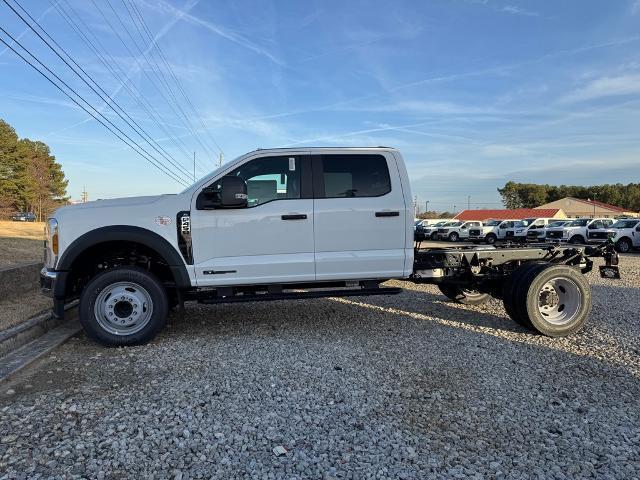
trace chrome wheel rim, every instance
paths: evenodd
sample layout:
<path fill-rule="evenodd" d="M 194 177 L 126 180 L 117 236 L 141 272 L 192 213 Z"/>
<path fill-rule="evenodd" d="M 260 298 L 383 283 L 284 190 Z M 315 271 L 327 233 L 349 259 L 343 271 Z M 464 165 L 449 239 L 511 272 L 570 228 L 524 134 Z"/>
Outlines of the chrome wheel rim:
<path fill-rule="evenodd" d="M 564 277 L 559 277 L 551 280 L 544 284 L 538 295 L 538 306 L 539 312 L 546 321 L 556 326 L 565 325 L 571 322 L 579 313 L 582 303 L 582 294 L 577 284 L 571 279 Z"/>
<path fill-rule="evenodd" d="M 117 282 L 106 287 L 99 293 L 94 306 L 94 314 L 100 326 L 109 333 L 122 336 L 135 334 L 144 328 L 150 321 L 153 311 L 153 302 L 148 291 L 138 284 L 131 282 Z"/>
<path fill-rule="evenodd" d="M 626 241 L 622 241 L 618 243 L 618 248 L 621 253 L 626 253 L 630 250 L 629 243 Z"/>

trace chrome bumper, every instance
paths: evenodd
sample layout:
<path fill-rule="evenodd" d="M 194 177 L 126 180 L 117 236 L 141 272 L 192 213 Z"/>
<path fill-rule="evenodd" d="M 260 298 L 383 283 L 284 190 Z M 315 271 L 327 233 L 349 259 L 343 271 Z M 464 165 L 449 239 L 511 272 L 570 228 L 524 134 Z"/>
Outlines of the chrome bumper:
<path fill-rule="evenodd" d="M 49 297 L 53 297 L 55 283 L 57 276 L 57 272 L 48 270 L 46 267 L 43 267 L 40 272 L 40 285 L 42 294 Z"/>

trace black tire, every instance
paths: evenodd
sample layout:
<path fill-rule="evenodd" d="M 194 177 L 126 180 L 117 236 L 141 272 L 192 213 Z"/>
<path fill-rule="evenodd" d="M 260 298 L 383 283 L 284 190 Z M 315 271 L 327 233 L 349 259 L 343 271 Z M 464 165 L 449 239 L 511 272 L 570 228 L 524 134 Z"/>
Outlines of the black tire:
<path fill-rule="evenodd" d="M 436 232 L 432 232 L 430 236 L 430 238 L 432 241 L 436 241 L 438 237 L 437 232 L 436 230 Z"/>
<path fill-rule="evenodd" d="M 459 239 L 459 234 L 455 232 L 451 232 L 448 237 L 449 241 L 453 242 L 457 242 Z"/>
<path fill-rule="evenodd" d="M 128 266 L 120 267 L 100 273 L 93 278 L 84 289 L 80 298 L 79 312 L 81 324 L 89 337 L 105 346 L 126 346 L 143 344 L 153 339 L 166 323 L 168 312 L 168 301 L 167 294 L 162 284 L 155 275 L 141 268 Z M 137 287 L 146 294 L 145 299 L 149 300 L 144 308 L 150 312 L 144 324 L 140 329 L 129 334 L 124 333 L 118 334 L 107 329 L 110 325 L 105 314 L 104 319 L 99 320 L 96 315 L 96 302 L 103 291 L 119 284 L 124 285 L 129 284 L 132 292 L 136 292 Z M 103 304 L 110 302 L 110 298 L 106 297 Z M 130 302 L 128 308 L 132 308 Z"/>
<path fill-rule="evenodd" d="M 486 293 L 482 293 L 474 290 L 468 290 L 456 285 L 444 284 L 439 284 L 438 287 L 443 294 L 450 299 L 458 303 L 469 305 L 480 305 L 485 303 L 490 299 L 490 295 Z"/>
<path fill-rule="evenodd" d="M 619 240 L 618 240 L 615 245 L 616 250 L 620 253 L 627 253 L 631 251 L 632 249 L 632 245 L 631 241 L 627 238 L 623 238 Z"/>
<path fill-rule="evenodd" d="M 492 245 L 496 243 L 497 239 L 496 235 L 492 233 L 490 233 L 486 235 L 485 240 L 487 244 Z"/>
<path fill-rule="evenodd" d="M 585 244 L 585 240 L 583 236 L 581 235 L 575 235 L 569 239 L 569 243 L 574 244 Z"/>
<path fill-rule="evenodd" d="M 518 317 L 530 328 L 541 334 L 552 337 L 559 337 L 569 335 L 576 332 L 582 328 L 591 310 L 592 303 L 590 285 L 578 269 L 565 265 L 540 264 L 525 273 L 517 286 L 513 300 Z M 558 314 L 568 316 L 560 321 L 553 321 L 553 313 L 543 313 L 540 304 L 544 289 L 551 282 L 561 283 L 555 285 L 553 289 L 557 298 Z"/>
<path fill-rule="evenodd" d="M 539 262 L 530 262 L 522 265 L 515 270 L 505 281 L 503 287 L 503 305 L 508 316 L 518 324 L 526 328 L 531 328 L 531 325 L 525 319 L 520 317 L 515 305 L 515 293 L 517 288 L 521 283 L 524 276 L 533 268 L 542 265 L 546 265 Z"/>

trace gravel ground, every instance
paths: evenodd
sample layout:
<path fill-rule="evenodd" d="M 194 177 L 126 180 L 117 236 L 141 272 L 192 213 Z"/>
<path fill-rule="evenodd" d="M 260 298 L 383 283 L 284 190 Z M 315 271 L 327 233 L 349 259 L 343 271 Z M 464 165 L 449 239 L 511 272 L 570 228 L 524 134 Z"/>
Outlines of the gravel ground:
<path fill-rule="evenodd" d="M 476 308 L 449 303 L 432 287 L 393 281 L 408 289 L 399 296 L 189 307 L 183 321 L 174 315 L 169 328 L 150 345 L 125 349 L 103 349 L 81 337 L 73 339 L 24 373 L 13 384 L 0 388 L 0 477 L 5 478 L 411 478 L 638 478 L 640 474 L 640 256 L 622 258 L 623 281 L 601 280 L 592 272 L 594 306 L 589 325 L 579 334 L 565 339 L 550 339 L 529 333 L 508 319 L 498 301 Z M 287 451 L 279 456 L 272 449 L 282 446 Z"/>

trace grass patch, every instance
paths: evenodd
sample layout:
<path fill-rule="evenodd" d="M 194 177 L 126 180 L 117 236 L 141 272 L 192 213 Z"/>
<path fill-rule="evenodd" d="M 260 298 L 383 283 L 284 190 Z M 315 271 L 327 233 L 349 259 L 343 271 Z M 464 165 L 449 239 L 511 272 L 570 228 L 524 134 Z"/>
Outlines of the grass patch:
<path fill-rule="evenodd" d="M 37 222 L 30 223 L 24 222 L 18 222 L 0 221 L 0 267 L 4 267 L 27 262 L 41 261 L 43 257 L 43 240 L 44 224 Z"/>

